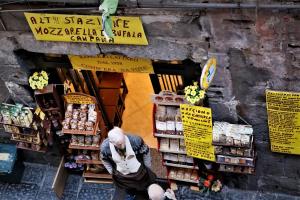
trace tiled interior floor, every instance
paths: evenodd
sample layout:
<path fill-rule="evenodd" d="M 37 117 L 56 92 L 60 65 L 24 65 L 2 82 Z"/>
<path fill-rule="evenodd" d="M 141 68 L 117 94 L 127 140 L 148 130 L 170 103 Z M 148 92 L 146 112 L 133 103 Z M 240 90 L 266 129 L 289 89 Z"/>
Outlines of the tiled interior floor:
<path fill-rule="evenodd" d="M 150 98 L 153 93 L 153 90 L 149 76 L 149 74 L 139 73 L 125 73 L 124 75 L 127 86 L 129 91 L 127 96 L 125 100 L 125 110 L 122 117 L 123 121 L 122 127 L 126 132 L 134 134 L 141 136 L 148 145 L 153 148 L 157 148 L 157 143 L 155 139 L 152 134 L 152 114 L 153 104 Z"/>
<path fill-rule="evenodd" d="M 28 163 L 25 164 L 25 169 L 21 183 L 17 184 L 11 184 L 0 182 L 0 200 L 56 200 L 58 199 L 52 190 L 51 187 L 57 168 L 47 165 Z M 282 200 L 280 199 L 289 200 L 300 200 L 300 197 L 284 195 L 285 194 L 269 193 L 263 193 L 255 191 L 245 191 L 230 189 L 226 187 L 220 193 L 205 195 L 198 192 L 192 191 L 186 186 L 179 186 L 179 190 L 176 191 L 177 200 L 255 200 Z M 111 200 L 115 190 L 113 184 L 102 184 L 84 183 L 82 177 L 79 175 L 69 175 L 65 188 L 62 200 Z"/>

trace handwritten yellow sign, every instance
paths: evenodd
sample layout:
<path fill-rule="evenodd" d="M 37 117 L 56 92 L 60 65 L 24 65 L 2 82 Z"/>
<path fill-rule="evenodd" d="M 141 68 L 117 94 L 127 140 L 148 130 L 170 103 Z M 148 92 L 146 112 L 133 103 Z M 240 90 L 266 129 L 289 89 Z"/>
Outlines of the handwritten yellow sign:
<path fill-rule="evenodd" d="M 70 93 L 64 96 L 64 97 L 67 103 L 70 104 L 95 104 L 95 100 L 94 97 L 87 95 L 79 93 Z"/>
<path fill-rule="evenodd" d="M 154 73 L 152 64 L 151 60 L 147 59 L 137 58 L 130 58 L 125 56 L 119 55 L 98 55 L 96 56 L 69 56 L 69 58 L 74 69 L 89 70 L 99 71 L 116 72 L 122 72 L 120 73 L 127 72 L 150 73 Z"/>
<path fill-rule="evenodd" d="M 300 93 L 284 92 L 267 90 L 266 94 L 267 100 L 268 123 L 269 127 L 269 133 L 271 144 L 271 150 L 274 152 L 284 153 L 291 154 L 296 154 L 300 155 Z"/>
<path fill-rule="evenodd" d="M 142 25 L 141 19 L 138 17 L 123 17 L 114 16 L 112 17 L 113 25 L 113 30 L 114 37 L 108 40 L 105 37 L 102 28 L 102 19 L 100 16 L 80 15 L 49 14 L 35 13 L 25 13 L 25 16 L 34 35 L 37 40 L 52 41 L 81 42 L 92 43 L 115 44 L 149 45 Z"/>
<path fill-rule="evenodd" d="M 202 159 L 211 161 L 215 161 L 214 148 L 212 144 L 212 118 L 211 109 L 197 106 L 193 106 L 186 104 L 181 104 L 180 109 L 182 117 L 184 136 L 186 146 L 187 154 L 190 156 Z"/>

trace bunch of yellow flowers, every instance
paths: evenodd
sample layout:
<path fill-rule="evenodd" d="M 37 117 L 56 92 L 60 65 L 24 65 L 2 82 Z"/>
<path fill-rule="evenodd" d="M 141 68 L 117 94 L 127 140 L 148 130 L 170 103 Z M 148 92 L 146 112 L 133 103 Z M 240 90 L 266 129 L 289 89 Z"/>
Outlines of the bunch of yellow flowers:
<path fill-rule="evenodd" d="M 38 72 L 36 72 L 31 76 L 29 78 L 29 83 L 31 88 L 34 89 L 42 89 L 46 86 L 48 85 L 48 75 L 45 71 Z"/>
<path fill-rule="evenodd" d="M 205 91 L 200 88 L 197 82 L 194 82 L 194 85 L 191 85 L 184 88 L 185 96 L 186 100 L 191 103 L 194 104 L 197 102 L 198 102 L 203 99 L 204 99 L 205 95 Z"/>

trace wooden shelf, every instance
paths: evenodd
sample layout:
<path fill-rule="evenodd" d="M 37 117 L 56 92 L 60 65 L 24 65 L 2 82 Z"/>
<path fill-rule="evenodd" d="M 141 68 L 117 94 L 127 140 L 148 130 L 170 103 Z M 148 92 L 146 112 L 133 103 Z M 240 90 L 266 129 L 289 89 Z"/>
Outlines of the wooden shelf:
<path fill-rule="evenodd" d="M 169 177 L 170 180 L 174 180 L 179 181 L 193 183 L 197 183 L 198 185 L 198 181 L 191 180 L 181 179 L 173 178 Z"/>
<path fill-rule="evenodd" d="M 19 127 L 21 128 L 25 128 L 34 129 L 31 127 L 27 127 L 19 125 L 14 124 L 10 124 L 2 122 L 0 122 L 0 124 L 6 125 Z"/>
<path fill-rule="evenodd" d="M 253 165 L 242 164 L 236 163 L 230 163 L 220 162 L 216 161 L 216 163 L 224 165 L 238 166 L 249 167 L 255 167 L 255 164 L 253 160 Z"/>
<path fill-rule="evenodd" d="M 15 139 L 11 138 L 12 141 L 22 142 L 27 143 L 40 145 L 42 142 L 38 143 L 36 143 L 32 141 L 32 142 L 24 140 Z"/>
<path fill-rule="evenodd" d="M 69 148 L 72 149 L 78 149 L 91 150 L 95 150 L 100 151 L 100 147 L 94 146 L 81 146 L 77 145 L 79 146 L 75 145 L 71 145 L 70 143 Z"/>
<path fill-rule="evenodd" d="M 95 129 L 92 131 L 84 131 L 78 130 L 66 129 L 62 129 L 62 133 L 64 134 L 68 134 L 81 135 L 96 135 L 96 133 Z"/>
<path fill-rule="evenodd" d="M 23 147 L 19 146 L 19 144 L 17 144 L 17 148 L 25 150 L 28 150 L 38 152 L 45 153 L 46 151 L 46 147 L 41 147 L 41 149 L 39 150 L 35 150 L 31 148 Z"/>
<path fill-rule="evenodd" d="M 44 112 L 53 111 L 59 111 L 61 109 L 57 107 L 56 108 L 42 109 Z"/>
<path fill-rule="evenodd" d="M 255 173 L 255 171 L 252 173 L 238 172 L 232 171 L 228 171 L 218 170 L 219 172 L 230 173 L 240 174 L 249 175 L 254 175 Z"/>
<path fill-rule="evenodd" d="M 84 178 L 84 182 L 86 183 L 90 183 L 105 184 L 111 184 L 114 182 L 111 180 L 105 179 L 101 180 L 103 179 L 88 178 Z"/>
<path fill-rule="evenodd" d="M 154 135 L 155 137 L 168 138 L 180 139 L 184 139 L 184 136 L 182 135 L 178 135 L 164 134 L 155 133 Z"/>
<path fill-rule="evenodd" d="M 247 149 L 252 148 L 253 144 L 253 137 L 251 134 L 250 142 L 247 146 L 243 146 L 231 145 L 223 143 L 212 142 L 212 145 L 217 146 L 231 147 L 240 148 L 245 148 Z"/>
<path fill-rule="evenodd" d="M 83 164 L 101 164 L 103 163 L 99 160 L 76 160 L 76 163 Z"/>
<path fill-rule="evenodd" d="M 94 127 L 94 130 L 92 131 L 85 131 L 87 130 L 83 131 L 79 130 L 67 129 L 62 129 L 62 133 L 64 134 L 68 134 L 81 135 L 96 135 L 97 130 L 96 132 L 97 128 L 98 130 L 98 123 L 99 123 L 98 121 Z"/>
<path fill-rule="evenodd" d="M 102 179 L 106 179 L 110 180 L 112 179 L 112 175 L 104 173 L 96 173 L 88 172 L 84 172 L 83 175 L 83 177 L 88 178 L 93 178 Z"/>
<path fill-rule="evenodd" d="M 217 155 L 224 156 L 238 157 L 249 158 L 255 158 L 255 155 L 253 149 L 251 154 L 253 155 L 251 156 L 247 156 L 239 155 L 231 154 L 227 154 L 215 153 L 216 157 Z"/>
<path fill-rule="evenodd" d="M 17 133 L 7 131 L 4 131 L 11 134 L 13 134 L 22 135 L 32 137 L 36 137 L 37 135 L 37 133 L 33 134 Z"/>
<path fill-rule="evenodd" d="M 194 169 L 199 169 L 198 166 L 193 166 L 178 164 L 164 162 L 163 165 L 168 166 L 181 168 Z"/>
<path fill-rule="evenodd" d="M 165 150 L 159 149 L 159 151 L 165 153 L 169 153 L 182 154 L 188 154 L 184 151 L 179 151 Z"/>

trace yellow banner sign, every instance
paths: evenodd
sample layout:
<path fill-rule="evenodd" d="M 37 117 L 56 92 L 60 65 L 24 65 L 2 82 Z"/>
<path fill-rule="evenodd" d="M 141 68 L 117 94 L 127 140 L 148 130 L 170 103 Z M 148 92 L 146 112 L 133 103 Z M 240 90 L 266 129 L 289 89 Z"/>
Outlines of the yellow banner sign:
<path fill-rule="evenodd" d="M 296 154 L 300 155 L 300 93 L 273 91 L 267 90 L 266 94 L 267 100 L 268 123 L 269 127 L 269 133 L 271 144 L 271 150 L 274 152 L 284 153 L 291 154 Z"/>
<path fill-rule="evenodd" d="M 50 14 L 34 13 L 25 13 L 25 16 L 34 35 L 37 40 L 52 41 L 79 42 L 93 43 L 116 44 L 149 45 L 142 25 L 141 19 L 138 17 L 124 17 L 112 16 L 113 24 L 113 30 L 114 37 L 108 40 L 105 37 L 102 28 L 102 16 L 78 15 Z"/>
<path fill-rule="evenodd" d="M 152 64 L 151 60 L 147 59 L 135 58 L 130 58 L 125 56 L 117 55 L 98 55 L 96 56 L 69 56 L 69 58 L 74 69 L 89 70 L 97 71 L 118 72 L 122 72 L 120 73 L 127 72 L 150 73 L 154 73 Z"/>
<path fill-rule="evenodd" d="M 78 93 L 70 93 L 64 96 L 64 97 L 67 103 L 70 104 L 95 104 L 96 101 L 95 101 L 94 97 L 91 96 Z"/>
<path fill-rule="evenodd" d="M 214 148 L 212 144 L 212 116 L 211 109 L 197 106 L 193 106 L 186 104 L 181 104 L 180 107 L 182 118 L 184 134 L 184 138 L 186 146 L 187 154 L 190 156 L 205 160 L 215 161 Z"/>

